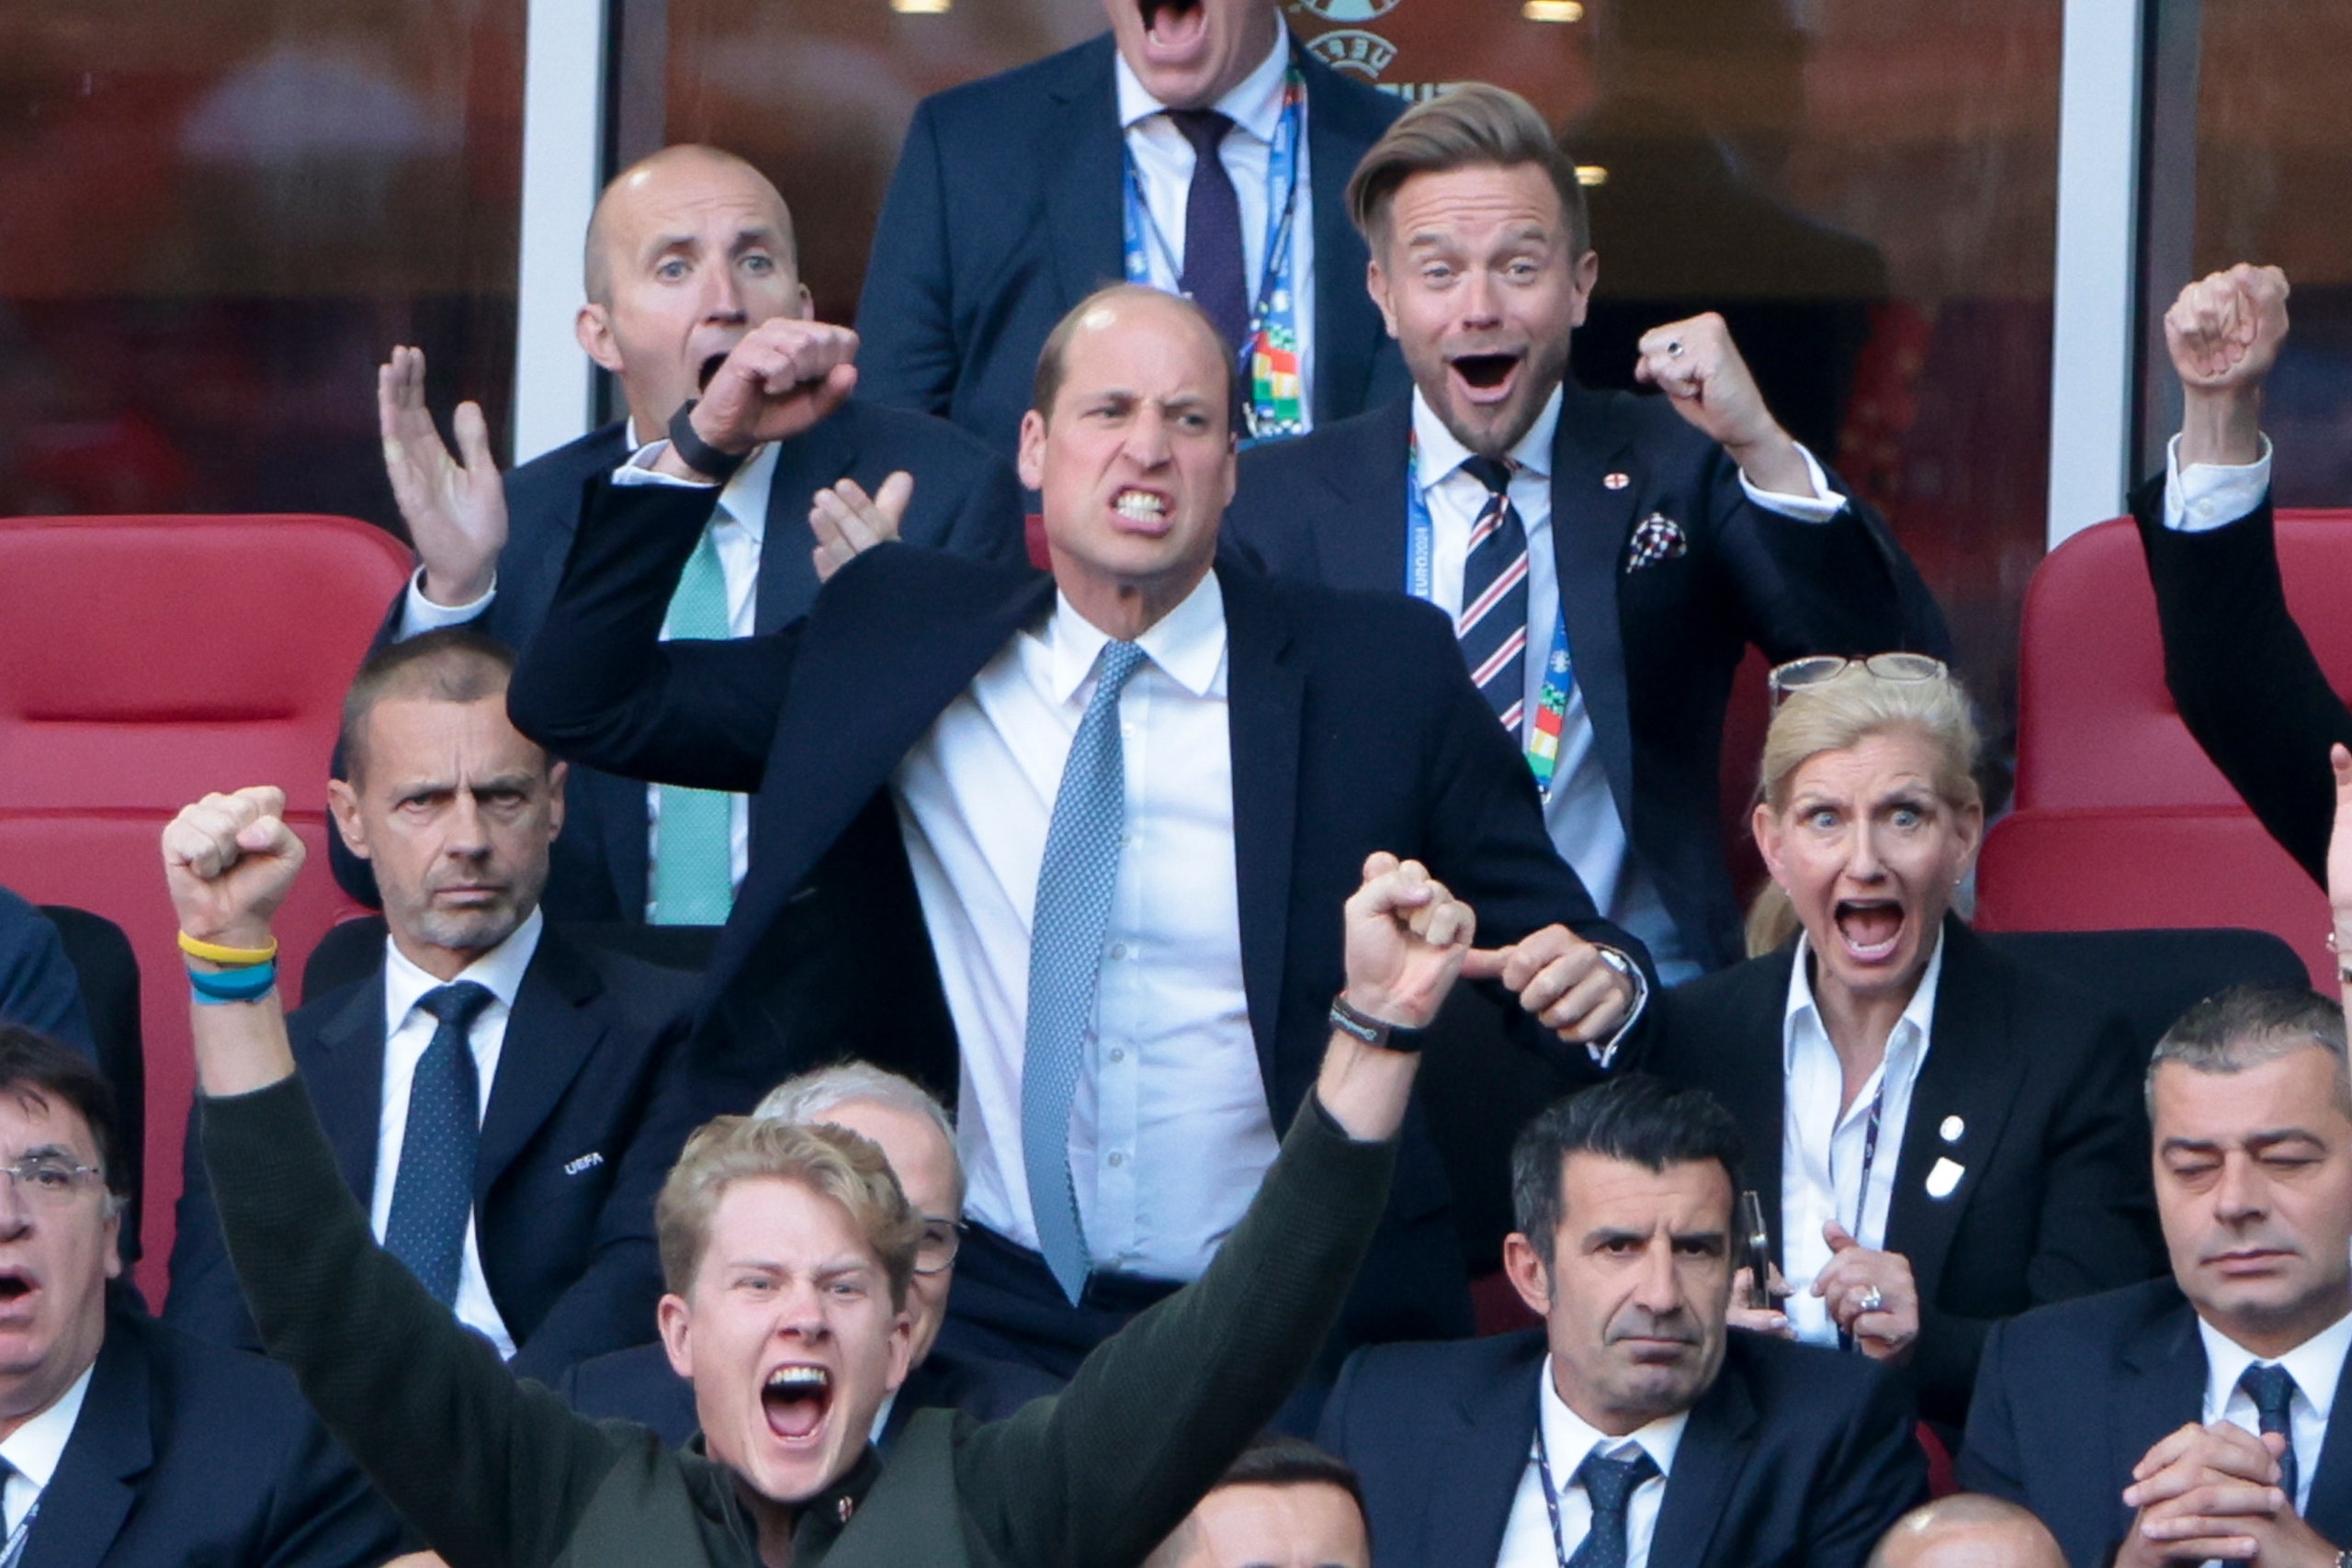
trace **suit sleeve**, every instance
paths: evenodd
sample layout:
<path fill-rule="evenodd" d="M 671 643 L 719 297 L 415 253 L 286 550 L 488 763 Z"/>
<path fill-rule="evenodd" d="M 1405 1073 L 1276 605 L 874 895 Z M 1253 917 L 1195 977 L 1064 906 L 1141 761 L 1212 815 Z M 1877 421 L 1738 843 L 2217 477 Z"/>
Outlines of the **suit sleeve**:
<path fill-rule="evenodd" d="M 1822 1492 L 1806 1512 L 1812 1533 L 1801 1559 L 1811 1568 L 1864 1568 L 1876 1543 L 1901 1517 L 1928 1496 L 1926 1458 L 1916 1436 L 1916 1411 L 1901 1377 L 1880 1369 L 1873 1377 L 1871 1393 L 1842 1434 L 1838 1450 L 1825 1470 Z"/>
<path fill-rule="evenodd" d="M 95 1060 L 96 1052 L 88 1016 L 82 998 L 79 976 L 69 958 L 58 931 L 37 908 L 0 889 L 0 1020 L 45 1033 Z"/>
<path fill-rule="evenodd" d="M 1200 1280 L 1140 1315 L 1089 1356 L 1064 1393 L 1032 1403 L 1009 1420 L 980 1427 L 959 1448 L 956 1461 L 964 1503 L 1002 1561 L 1098 1568 L 1136 1563 L 1167 1537 L 1251 1437 L 1273 1416 L 1324 1340 L 1376 1226 L 1389 1184 L 1396 1145 L 1352 1142 L 1310 1097 L 1247 1213 Z"/>
<path fill-rule="evenodd" d="M 1318 1422 L 1314 1441 L 1325 1450 L 1344 1460 L 1349 1458 L 1349 1421 L 1353 1394 L 1365 1352 L 1361 1347 L 1350 1355 L 1342 1366 L 1330 1393 L 1326 1400 Z"/>
<path fill-rule="evenodd" d="M 1025 531 L 1025 503 L 1019 482 L 1011 467 L 991 454 L 972 483 L 967 486 L 941 543 L 945 549 L 971 558 L 1008 565 L 1022 565 L 1028 561 Z"/>
<path fill-rule="evenodd" d="M 923 104 L 913 116 L 876 230 L 857 315 L 859 395 L 872 401 L 944 417 L 950 415 L 960 357 L 955 334 L 953 260 L 946 233 L 944 173 L 940 166 L 938 133 L 931 105 Z"/>
<path fill-rule="evenodd" d="M 545 622 L 523 655 L 509 693 L 509 711 L 518 728 L 558 754 L 624 777 L 738 793 L 757 791 L 791 666 L 798 624 L 760 637 L 664 643 L 660 636 L 671 597 L 710 513 L 711 491 L 664 485 L 620 486 L 601 478 L 590 485 L 579 534 Z"/>
<path fill-rule="evenodd" d="M 198 1107 L 191 1104 L 183 1148 L 183 1188 L 175 1207 L 174 1241 L 169 1261 L 169 1284 L 162 1315 L 164 1323 L 197 1338 L 234 1348 L 258 1352 L 262 1346 L 239 1289 L 221 1235 L 201 1147 Z"/>
<path fill-rule="evenodd" d="M 1956 1479 L 1963 1491 L 1992 1495 L 2024 1506 L 2027 1500 L 2004 1354 L 2006 1325 L 1995 1325 L 1985 1335 L 1961 1452 L 1956 1457 Z"/>
<path fill-rule="evenodd" d="M 299 1427 L 281 1469 L 281 1482 L 273 1494 L 265 1540 L 257 1554 L 248 1559 L 253 1568 L 371 1568 L 420 1543 L 407 1538 L 401 1519 L 307 1408 L 299 1411 Z"/>
<path fill-rule="evenodd" d="M 2136 491 L 2132 501 L 2154 591 L 2168 688 L 2191 734 L 2269 832 L 2323 887 L 2334 809 L 2333 776 L 2328 758 L 2331 743 L 2352 744 L 2352 721 L 2289 610 L 2278 562 L 2269 498 L 2246 517 L 2206 532 L 2166 529 L 2162 521 L 2164 479 L 2160 474 Z"/>

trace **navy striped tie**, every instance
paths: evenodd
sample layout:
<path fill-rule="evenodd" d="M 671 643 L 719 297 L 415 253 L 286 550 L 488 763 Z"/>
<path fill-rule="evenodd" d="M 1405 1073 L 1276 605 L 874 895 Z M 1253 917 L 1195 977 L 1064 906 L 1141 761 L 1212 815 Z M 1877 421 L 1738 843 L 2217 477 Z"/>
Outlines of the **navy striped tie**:
<path fill-rule="evenodd" d="M 1487 488 L 1490 495 L 1473 525 L 1464 564 L 1461 613 L 1456 621 L 1457 637 L 1472 678 L 1501 722 L 1516 738 L 1521 732 L 1523 716 L 1528 624 L 1528 547 L 1523 525 L 1508 495 L 1510 466 L 1503 459 L 1473 455 L 1460 466 Z"/>

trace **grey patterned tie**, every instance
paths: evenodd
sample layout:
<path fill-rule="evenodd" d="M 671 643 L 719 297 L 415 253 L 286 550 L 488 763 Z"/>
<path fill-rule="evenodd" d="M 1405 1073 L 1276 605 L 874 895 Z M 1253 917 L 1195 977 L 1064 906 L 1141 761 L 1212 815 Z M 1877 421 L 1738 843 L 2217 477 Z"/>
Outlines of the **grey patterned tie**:
<path fill-rule="evenodd" d="M 1591 1504 L 1591 1523 L 1585 1539 L 1569 1561 L 1568 1568 L 1624 1568 L 1628 1561 L 1628 1509 L 1631 1496 L 1643 1483 L 1659 1473 L 1656 1463 L 1645 1450 L 1626 1460 L 1604 1459 L 1596 1448 L 1578 1467 L 1577 1481 L 1585 1487 Z"/>
<path fill-rule="evenodd" d="M 1076 1303 L 1091 1269 L 1069 1160 L 1069 1122 L 1095 999 L 1124 829 L 1125 771 L 1118 708 L 1120 692 L 1146 657 L 1136 644 L 1112 641 L 1102 651 L 1098 684 L 1073 739 L 1055 803 L 1043 856 L 1033 919 L 1023 1099 L 1023 1161 L 1041 1252 L 1068 1299 Z"/>
<path fill-rule="evenodd" d="M 436 1020 L 436 1028 L 413 1077 L 398 1170 L 384 1239 L 385 1249 L 401 1261 L 437 1300 L 453 1305 L 458 1287 L 465 1232 L 470 1216 L 480 1110 L 478 1069 L 469 1039 L 470 1026 L 494 995 L 476 982 L 458 982 L 426 992 L 416 1006 Z"/>

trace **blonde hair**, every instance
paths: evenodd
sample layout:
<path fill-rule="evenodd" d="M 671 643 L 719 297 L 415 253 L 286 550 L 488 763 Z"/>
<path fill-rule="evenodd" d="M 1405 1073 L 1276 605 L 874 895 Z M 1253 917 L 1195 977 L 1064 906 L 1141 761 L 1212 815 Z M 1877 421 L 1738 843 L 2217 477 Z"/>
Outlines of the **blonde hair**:
<path fill-rule="evenodd" d="M 707 1249 L 713 1213 L 728 1188 L 741 1180 L 771 1179 L 794 1183 L 842 1205 L 884 1267 L 894 1308 L 903 1306 L 924 1224 L 906 1200 L 886 1158 L 873 1142 L 839 1126 L 790 1124 L 754 1117 L 729 1115 L 717 1118 L 695 1132 L 668 1177 L 655 1204 L 656 1236 L 667 1290 L 684 1295 L 689 1290 Z"/>
<path fill-rule="evenodd" d="M 1889 680 L 1856 661 L 1828 679 L 1791 689 L 1771 718 L 1762 752 L 1758 798 L 1777 816 L 1787 809 L 1793 777 L 1805 761 L 1823 753 L 1851 749 L 1875 735 L 1906 730 L 1928 741 L 1935 755 L 1933 787 L 1947 805 L 1962 811 L 1981 807 L 1982 795 L 1975 775 L 1982 742 L 1966 693 L 1950 674 L 1914 680 Z M 1774 950 L 1796 932 L 1799 921 L 1784 890 L 1771 882 L 1756 897 L 1746 923 L 1747 951 L 1751 957 Z"/>

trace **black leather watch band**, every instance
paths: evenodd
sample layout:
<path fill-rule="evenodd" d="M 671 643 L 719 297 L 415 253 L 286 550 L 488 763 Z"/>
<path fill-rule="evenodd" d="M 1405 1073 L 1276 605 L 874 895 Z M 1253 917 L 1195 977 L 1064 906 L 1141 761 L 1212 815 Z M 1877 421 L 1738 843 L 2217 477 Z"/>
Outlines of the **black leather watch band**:
<path fill-rule="evenodd" d="M 681 460 L 692 468 L 723 485 L 743 466 L 751 453 L 734 454 L 723 452 L 703 440 L 693 425 L 690 416 L 700 400 L 689 399 L 681 406 L 669 423 L 668 437 Z"/>
<path fill-rule="evenodd" d="M 1426 1031 L 1390 1023 L 1372 1017 L 1351 1006 L 1342 993 L 1334 998 L 1329 1014 L 1329 1021 L 1333 1028 L 1368 1045 L 1401 1052 L 1418 1052 Z"/>

